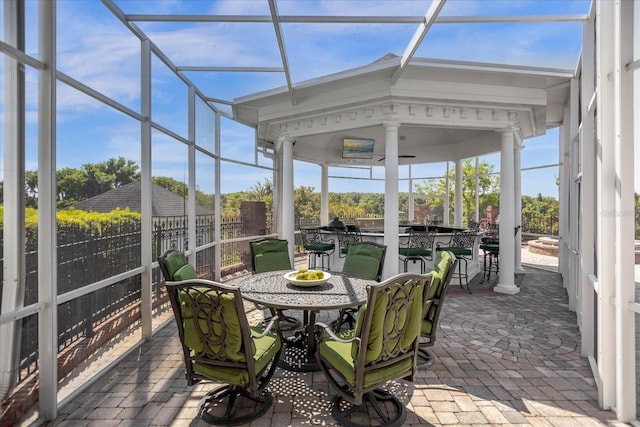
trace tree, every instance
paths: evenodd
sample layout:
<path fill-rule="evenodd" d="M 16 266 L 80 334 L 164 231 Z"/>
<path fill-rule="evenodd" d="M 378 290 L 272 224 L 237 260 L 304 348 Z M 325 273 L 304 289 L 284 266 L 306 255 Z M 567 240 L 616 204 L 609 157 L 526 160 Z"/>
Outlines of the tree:
<path fill-rule="evenodd" d="M 499 176 L 493 173 L 494 166 L 486 162 L 481 162 L 478 166 L 478 171 L 479 181 L 478 185 L 479 191 L 479 200 L 480 218 L 488 205 L 498 205 L 500 181 Z M 469 159 L 463 161 L 462 167 L 463 179 L 462 178 L 464 222 L 466 224 L 474 217 L 476 188 L 475 177 L 476 171 L 475 164 Z M 443 212 L 444 197 L 447 191 L 446 184 L 446 177 L 425 181 L 421 184 L 415 183 L 414 187 L 417 194 L 427 196 L 423 202 L 431 208 L 432 212 Z M 449 170 L 449 205 L 450 212 L 453 212 L 455 197 L 455 189 L 453 184 L 455 181 L 455 167 Z"/>
<path fill-rule="evenodd" d="M 118 159 L 111 158 L 104 162 L 92 164 L 88 163 L 83 165 L 81 169 L 69 168 L 63 168 L 56 171 L 56 183 L 58 195 L 58 208 L 65 208 L 73 205 L 78 202 L 135 181 L 139 181 L 140 175 L 136 162 L 119 157 Z M 36 171 L 25 171 L 25 182 L 26 204 L 31 207 L 37 207 L 38 187 L 38 175 Z"/>
<path fill-rule="evenodd" d="M 152 177 L 152 183 L 157 185 L 175 194 L 186 198 L 188 194 L 188 185 L 171 177 L 160 176 L 158 177 Z"/>

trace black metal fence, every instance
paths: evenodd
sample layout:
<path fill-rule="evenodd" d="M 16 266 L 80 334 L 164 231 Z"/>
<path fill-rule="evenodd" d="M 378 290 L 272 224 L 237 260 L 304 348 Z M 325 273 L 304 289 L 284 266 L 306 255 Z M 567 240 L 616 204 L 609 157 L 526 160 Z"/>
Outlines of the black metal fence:
<path fill-rule="evenodd" d="M 101 224 L 70 224 L 58 225 L 57 278 L 58 294 L 64 294 L 90 284 L 139 267 L 141 263 L 141 227 L 139 222 L 133 222 Z M 79 297 L 58 306 L 58 353 L 81 339 L 91 338 L 101 325 L 140 301 L 141 277 L 137 275 L 91 293 Z M 187 218 L 182 217 L 154 218 L 153 229 L 153 259 L 169 249 L 189 250 Z M 37 315 L 22 320 L 20 355 L 19 383 L 37 369 L 38 350 L 38 328 Z M 25 291 L 24 305 L 34 304 L 38 299 L 37 232 L 29 232 L 27 236 L 25 248 L 26 264 Z M 201 246 L 214 241 L 214 216 L 198 216 L 196 220 L 196 246 Z M 215 246 L 198 252 L 196 263 L 201 277 L 213 278 Z M 223 218 L 221 225 L 222 240 L 244 237 L 242 218 Z M 237 243 L 222 244 L 222 265 L 227 266 L 239 261 Z M 153 293 L 156 301 L 163 300 L 160 272 L 156 270 L 153 275 Z M 3 243 L 0 239 L 0 275 L 4 264 Z M 2 301 L 2 288 L 5 284 L 0 284 L 0 305 Z"/>

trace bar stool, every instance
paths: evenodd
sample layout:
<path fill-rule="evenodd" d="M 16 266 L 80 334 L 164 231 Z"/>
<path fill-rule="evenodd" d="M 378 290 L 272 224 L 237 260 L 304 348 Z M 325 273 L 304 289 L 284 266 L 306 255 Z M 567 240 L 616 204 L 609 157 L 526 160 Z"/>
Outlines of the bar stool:
<path fill-rule="evenodd" d="M 344 229 L 336 229 L 337 234 L 339 247 L 338 257 L 343 258 L 347 256 L 348 250 L 349 245 L 358 242 L 362 242 L 362 237 L 360 227 L 356 225 L 346 225 Z"/>
<path fill-rule="evenodd" d="M 408 262 L 412 260 L 414 264 L 419 261 L 420 263 L 420 273 L 423 274 L 426 270 L 426 260 L 433 260 L 432 253 L 436 231 L 428 231 L 423 227 L 410 227 L 408 240 L 406 244 L 400 244 L 399 251 L 400 259 L 403 260 L 405 273 L 408 269 Z"/>
<path fill-rule="evenodd" d="M 330 256 L 335 250 L 335 244 L 333 239 L 323 239 L 322 237 L 320 228 L 300 228 L 304 248 L 308 253 L 308 264 L 310 269 L 317 269 L 317 258 L 320 258 L 320 269 L 327 271 L 330 269 Z M 325 264 L 325 257 L 326 259 L 326 267 Z"/>
<path fill-rule="evenodd" d="M 490 277 L 492 271 L 495 271 L 496 275 L 499 273 L 499 241 L 497 238 L 489 237 L 484 237 L 481 239 L 481 243 L 479 247 L 483 252 L 483 278 L 481 282 L 482 284 L 485 280 L 489 281 Z M 488 259 L 488 267 L 487 264 L 487 257 Z"/>
<path fill-rule="evenodd" d="M 457 231 L 453 233 L 448 243 L 437 242 L 436 251 L 446 250 L 452 252 L 460 262 L 458 264 L 458 271 L 455 275 L 459 280 L 461 288 L 463 288 L 463 278 L 465 282 L 467 291 L 471 294 L 468 281 L 468 260 L 475 260 L 475 252 L 474 247 L 478 232 L 470 230 L 463 231 Z M 461 266 L 464 262 L 464 274 L 462 273 Z"/>

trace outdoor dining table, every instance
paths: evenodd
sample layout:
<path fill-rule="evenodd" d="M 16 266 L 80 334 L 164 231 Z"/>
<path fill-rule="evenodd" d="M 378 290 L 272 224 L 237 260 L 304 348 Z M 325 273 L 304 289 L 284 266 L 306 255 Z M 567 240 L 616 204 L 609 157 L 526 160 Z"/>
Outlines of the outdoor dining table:
<path fill-rule="evenodd" d="M 252 275 L 242 280 L 238 284 L 244 299 L 265 307 L 275 310 L 286 309 L 304 311 L 304 322 L 303 329 L 295 332 L 293 336 L 282 338 L 285 346 L 278 366 L 288 370 L 303 372 L 312 372 L 320 370 L 315 357 L 316 341 L 314 326 L 316 315 L 320 310 L 337 310 L 361 305 L 366 302 L 367 296 L 366 286 L 376 281 L 356 278 L 341 274 L 332 272 L 328 282 L 310 287 L 298 286 L 290 282 L 283 276 L 290 271 L 274 271 Z"/>

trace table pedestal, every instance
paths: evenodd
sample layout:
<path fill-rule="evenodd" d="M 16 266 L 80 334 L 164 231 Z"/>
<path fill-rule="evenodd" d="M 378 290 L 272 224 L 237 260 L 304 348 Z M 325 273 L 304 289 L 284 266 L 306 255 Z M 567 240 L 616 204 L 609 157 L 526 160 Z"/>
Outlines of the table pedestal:
<path fill-rule="evenodd" d="M 304 322 L 305 328 L 295 331 L 294 335 L 289 337 L 281 337 L 284 347 L 279 361 L 278 366 L 284 369 L 297 372 L 316 372 L 321 370 L 316 358 L 316 344 L 314 328 L 316 313 L 315 311 L 304 311 Z"/>

